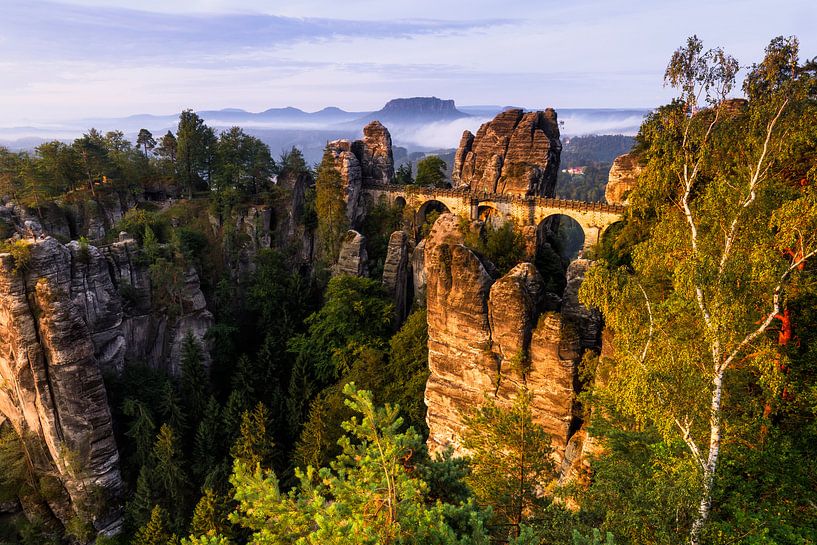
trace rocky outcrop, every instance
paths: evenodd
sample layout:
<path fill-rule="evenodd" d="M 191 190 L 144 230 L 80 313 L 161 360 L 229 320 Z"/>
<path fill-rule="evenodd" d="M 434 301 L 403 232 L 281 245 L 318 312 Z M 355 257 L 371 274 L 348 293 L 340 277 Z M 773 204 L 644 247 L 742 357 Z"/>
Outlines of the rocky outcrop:
<path fill-rule="evenodd" d="M 391 137 L 389 131 L 378 121 L 373 121 L 363 128 L 364 137 L 359 154 L 359 159 L 361 166 L 363 182 L 374 184 L 389 184 L 394 176 L 394 163 Z"/>
<path fill-rule="evenodd" d="M 422 239 L 416 246 L 411 254 L 410 260 L 411 266 L 411 271 L 414 296 L 414 303 L 425 307 L 426 299 L 425 252 L 425 239 Z"/>
<path fill-rule="evenodd" d="M 428 408 L 429 448 L 436 452 L 451 445 L 459 453 L 464 414 L 480 405 L 490 396 L 500 405 L 510 405 L 523 387 L 531 393 L 534 419 L 551 435 L 556 461 L 561 464 L 572 438 L 580 426 L 578 367 L 585 349 L 598 347 L 600 319 L 579 305 L 576 294 L 588 262 L 579 262 L 571 266 L 561 312 L 547 311 L 550 303 L 543 279 L 532 264 L 523 262 L 495 281 L 488 272 L 492 265 L 483 262 L 463 244 L 464 237 L 459 222 L 452 214 L 444 214 L 438 219 L 425 243 L 424 249 L 429 343 L 429 375 L 425 397 Z"/>
<path fill-rule="evenodd" d="M 632 153 L 628 153 L 620 156 L 615 159 L 609 173 L 607 185 L 605 189 L 605 198 L 608 204 L 627 204 L 627 193 L 634 188 L 638 177 L 642 169 L 638 162 L 638 158 Z"/>
<path fill-rule="evenodd" d="M 394 302 L 395 306 L 396 323 L 400 324 L 407 314 L 410 306 L 409 295 L 410 262 L 409 257 L 409 240 L 407 234 L 403 231 L 395 231 L 390 237 L 384 262 L 382 282 L 384 287 Z"/>
<path fill-rule="evenodd" d="M 436 452 L 450 445 L 458 449 L 463 423 L 461 411 L 478 406 L 486 395 L 495 392 L 498 383 L 499 368 L 491 348 L 491 332 L 488 318 L 487 299 L 493 281 L 476 255 L 463 245 L 456 217 L 445 213 L 436 222 L 426 240 L 425 251 L 426 300 L 428 316 L 429 378 L 426 385 L 425 398 L 429 431 L 429 447 Z"/>
<path fill-rule="evenodd" d="M 121 311 L 111 298 L 111 287 L 99 271 L 101 258 L 97 250 L 89 250 L 88 263 L 75 270 L 73 251 L 49 236 L 43 239 L 26 241 L 30 250 L 30 258 L 23 268 L 8 253 L 0 255 L 0 410 L 20 436 L 45 445 L 43 456 L 33 458 L 39 473 L 56 477 L 66 493 L 47 498 L 51 511 L 65 525 L 76 515 L 89 518 L 99 532 L 117 532 L 122 522 L 119 502 L 123 487 L 119 471 L 119 461 L 98 356 L 115 367 L 121 356 L 121 343 L 113 330 Z M 103 501 L 91 502 L 91 496 L 101 493 Z M 87 283 L 88 294 L 77 292 Z M 95 504 L 94 511 L 85 511 Z"/>
<path fill-rule="evenodd" d="M 466 188 L 472 191 L 527 196 L 554 196 L 562 146 L 560 137 L 556 112 L 552 108 L 544 111 L 526 112 L 520 109 L 509 109 L 499 114 L 491 121 L 482 125 L 475 136 L 466 130 L 456 151 L 452 179 L 455 188 Z"/>
<path fill-rule="evenodd" d="M 96 197 L 83 193 L 70 193 L 58 201 L 46 204 L 38 212 L 13 202 L 7 202 L 0 207 L 0 223 L 4 226 L 1 239 L 8 237 L 14 232 L 21 236 L 29 235 L 24 223 L 32 220 L 42 227 L 43 231 L 62 240 L 76 239 L 84 237 L 92 241 L 98 241 L 104 239 L 111 228 L 123 218 L 124 214 L 136 204 L 132 195 L 128 193 L 121 193 L 105 187 L 97 189 Z"/>
<path fill-rule="evenodd" d="M 328 143 L 327 147 L 333 158 L 335 167 L 341 175 L 343 192 L 347 207 L 347 218 L 353 227 L 358 226 L 365 212 L 362 200 L 362 186 L 367 185 L 377 185 L 390 183 L 394 176 L 394 165 L 391 136 L 388 130 L 378 121 L 373 121 L 363 128 L 364 136 L 362 141 L 336 140 Z"/>
<path fill-rule="evenodd" d="M 348 230 L 341 244 L 338 260 L 334 267 L 334 274 L 344 274 L 362 277 L 367 275 L 368 271 L 368 257 L 366 249 L 366 238 L 361 234 L 353 230 Z"/>
<path fill-rule="evenodd" d="M 179 283 L 179 305 L 168 305 L 166 301 L 154 301 L 148 266 L 142 255 L 137 242 L 124 232 L 119 241 L 104 248 L 113 282 L 120 296 L 124 310 L 121 329 L 125 342 L 125 360 L 142 362 L 154 368 L 165 370 L 174 375 L 178 375 L 180 371 L 181 346 L 188 333 L 192 334 L 201 345 L 206 346 L 205 334 L 214 323 L 213 316 L 207 308 L 205 299 L 201 290 L 197 272 L 192 267 L 182 274 Z M 209 364 L 205 350 L 205 365 Z"/>

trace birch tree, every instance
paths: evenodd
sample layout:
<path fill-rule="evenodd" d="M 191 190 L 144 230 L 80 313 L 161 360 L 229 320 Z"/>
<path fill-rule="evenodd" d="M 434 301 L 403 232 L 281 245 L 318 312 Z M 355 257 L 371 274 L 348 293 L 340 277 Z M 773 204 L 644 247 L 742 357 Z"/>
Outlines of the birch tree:
<path fill-rule="evenodd" d="M 722 441 L 731 439 L 723 401 L 729 396 L 730 376 L 737 369 L 755 368 L 760 375 L 778 372 L 774 364 L 776 348 L 769 331 L 785 311 L 787 292 L 817 253 L 817 169 L 813 160 L 817 146 L 814 72 L 798 63 L 798 44 L 795 38 L 775 38 L 767 49 L 763 62 L 750 68 L 743 87 L 748 101 L 729 100 L 739 64 L 720 49 L 704 51 L 701 41 L 693 37 L 671 57 L 664 82 L 680 91 L 677 100 L 653 113 L 641 128 L 637 152 L 645 168 L 632 195 L 628 220 L 646 235 L 632 250 L 633 267 L 614 270 L 601 261 L 590 271 L 580 293 L 584 303 L 600 308 L 616 337 L 609 389 L 617 408 L 643 426 L 655 426 L 668 438 L 682 438 L 699 472 L 700 501 L 689 531 L 689 544 L 698 545 L 710 515 Z"/>

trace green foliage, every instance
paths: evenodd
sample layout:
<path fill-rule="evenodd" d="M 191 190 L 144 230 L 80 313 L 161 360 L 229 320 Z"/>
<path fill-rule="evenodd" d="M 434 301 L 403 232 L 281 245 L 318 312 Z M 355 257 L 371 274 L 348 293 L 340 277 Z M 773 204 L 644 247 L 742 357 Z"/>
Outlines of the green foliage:
<path fill-rule="evenodd" d="M 203 362 L 203 353 L 198 341 L 189 330 L 182 343 L 181 364 L 181 400 L 186 414 L 198 416 L 204 414 L 209 395 L 209 380 Z"/>
<path fill-rule="evenodd" d="M 402 543 L 407 544 L 446 543 L 487 543 L 481 513 L 470 503 L 451 504 L 429 501 L 427 484 L 406 465 L 407 455 L 420 449 L 420 439 L 412 429 L 400 433 L 402 425 L 395 407 L 375 408 L 370 394 L 356 390 L 353 385 L 347 385 L 348 406 L 360 415 L 343 424 L 348 435 L 341 439 L 342 454 L 327 467 L 317 470 L 311 467 L 296 472 L 300 484 L 288 494 L 281 491 L 275 474 L 256 468 L 255 472 L 238 462 L 231 481 L 235 487 L 238 509 L 230 519 L 254 532 L 248 543 L 255 545 L 267 545 L 297 543 Z"/>
<path fill-rule="evenodd" d="M 193 190 L 201 185 L 210 183 L 215 154 L 216 140 L 214 133 L 193 110 L 185 110 L 180 114 L 177 132 L 176 154 L 177 160 L 176 168 L 179 180 L 186 191 L 188 198 L 192 197 Z"/>
<path fill-rule="evenodd" d="M 609 163 L 598 163 L 584 164 L 584 172 L 577 174 L 573 174 L 566 172 L 559 173 L 556 191 L 556 197 L 562 199 L 576 200 L 588 202 L 605 202 L 605 190 L 610 169 L 613 164 Z"/>
<path fill-rule="evenodd" d="M 551 439 L 541 426 L 533 422 L 530 404 L 532 394 L 520 389 L 512 408 L 501 408 L 493 401 L 487 401 L 484 405 L 465 415 L 465 431 L 462 438 L 463 446 L 471 455 L 471 474 L 465 479 L 481 505 L 493 507 L 494 532 L 498 537 L 520 536 L 521 526 L 531 519 L 536 519 L 550 501 L 544 493 L 555 478 L 554 465 L 551 456 Z"/>
<path fill-rule="evenodd" d="M 155 506 L 152 510 L 148 522 L 137 531 L 131 545 L 172 545 L 175 536 L 168 530 L 167 521 L 167 514 L 161 507 Z"/>
<path fill-rule="evenodd" d="M 428 363 L 428 333 L 427 314 L 425 309 L 419 309 L 410 314 L 401 328 L 390 340 L 388 362 L 383 370 L 384 382 L 382 393 L 376 392 L 378 396 L 386 402 L 400 406 L 407 423 L 425 435 L 426 429 L 426 407 L 423 400 L 426 382 L 429 374 Z"/>
<path fill-rule="evenodd" d="M 479 232 L 471 229 L 468 220 L 460 218 L 461 229 L 465 234 L 465 244 L 470 248 L 493 263 L 500 275 L 504 275 L 518 264 L 526 260 L 526 254 L 524 237 L 514 222 L 506 222 L 497 227 L 490 222 L 485 222 Z"/>
<path fill-rule="evenodd" d="M 206 487 L 201 498 L 195 507 L 189 531 L 191 536 L 204 536 L 208 538 L 214 538 L 217 536 L 228 536 L 230 529 L 226 517 L 224 501 L 211 489 Z"/>
<path fill-rule="evenodd" d="M 412 171 L 412 167 L 410 163 L 404 163 L 400 164 L 395 173 L 395 177 L 394 182 L 401 185 L 409 185 L 414 184 L 414 181 Z"/>
<path fill-rule="evenodd" d="M 31 259 L 31 242 L 24 239 L 0 242 L 0 253 L 10 253 L 13 263 L 13 269 L 14 274 L 27 272 Z"/>
<path fill-rule="evenodd" d="M 593 395 L 638 431 L 654 431 L 673 453 L 673 484 L 659 487 L 653 475 L 652 488 L 686 495 L 664 506 L 648 491 L 634 492 L 640 505 L 651 505 L 645 516 L 677 521 L 672 527 L 652 525 L 660 542 L 677 543 L 687 531 L 693 544 L 702 542 L 712 506 L 730 504 L 729 496 L 741 488 L 721 489 L 731 464 L 739 464 L 743 473 L 752 466 L 745 451 L 761 434 L 756 423 L 784 392 L 782 370 L 787 343 L 768 334 L 790 303 L 788 298 L 809 283 L 806 259 L 817 252 L 817 206 L 813 164 L 817 107 L 812 98 L 815 76 L 798 65 L 795 40 L 774 39 L 763 62 L 751 70 L 744 87 L 751 100 L 742 106 L 721 101 L 731 88 L 737 63 L 718 49 L 706 52 L 694 36 L 674 56 L 667 70 L 667 81 L 681 90 L 679 100 L 654 112 L 639 131 L 638 152 L 645 167 L 631 196 L 628 222 L 618 237 L 616 251 L 632 256 L 631 266 L 618 269 L 601 260 L 587 274 L 579 295 L 584 303 L 602 309 L 607 327 L 615 333 L 614 351 L 605 382 Z M 715 514 L 735 519 L 716 523 L 736 533 L 766 524 L 782 529 L 788 525 L 769 512 L 762 514 L 752 509 L 729 509 Z M 622 521 L 613 531 L 617 537 L 633 536 L 649 527 L 629 528 Z M 765 422 L 767 434 L 774 422 Z"/>
<path fill-rule="evenodd" d="M 316 181 L 316 198 L 315 202 L 319 236 L 324 246 L 326 257 L 332 262 L 336 261 L 342 240 L 349 227 L 346 202 L 344 196 L 343 180 L 340 173 L 335 166 L 334 158 L 328 147 L 324 153 L 321 163 L 317 170 Z"/>
<path fill-rule="evenodd" d="M 573 530 L 573 545 L 615 545 L 614 535 L 607 531 L 603 538 L 600 530 L 594 528 L 591 535 L 586 536 L 581 534 L 576 530 Z"/>
<path fill-rule="evenodd" d="M 144 244 L 144 238 L 148 230 L 152 233 L 157 242 L 167 242 L 170 237 L 170 228 L 168 222 L 162 215 L 139 208 L 132 208 L 126 212 L 114 229 L 117 233 L 121 231 L 125 231 L 136 239 L 140 244 Z"/>
<path fill-rule="evenodd" d="M 447 164 L 438 156 L 434 155 L 430 155 L 418 161 L 417 166 L 416 184 L 421 186 L 442 188 L 448 185 L 446 176 Z"/>
<path fill-rule="evenodd" d="M 363 222 L 362 233 L 366 238 L 366 247 L 368 259 L 369 276 L 373 278 L 382 277 L 383 267 L 391 234 L 402 227 L 402 209 L 395 205 L 391 205 L 384 201 L 380 201 L 368 209 Z"/>
<path fill-rule="evenodd" d="M 255 195 L 267 188 L 275 166 L 267 145 L 257 138 L 248 135 L 239 127 L 233 127 L 219 135 L 216 151 L 218 161 L 213 177 L 213 182 L 218 192 L 229 187 L 248 195 Z"/>
<path fill-rule="evenodd" d="M 274 444 L 267 430 L 269 417 L 268 409 L 263 404 L 259 402 L 252 411 L 244 411 L 241 418 L 240 435 L 230 451 L 232 458 L 248 467 L 254 467 L 259 465 L 263 467 L 270 467 L 273 454 Z"/>

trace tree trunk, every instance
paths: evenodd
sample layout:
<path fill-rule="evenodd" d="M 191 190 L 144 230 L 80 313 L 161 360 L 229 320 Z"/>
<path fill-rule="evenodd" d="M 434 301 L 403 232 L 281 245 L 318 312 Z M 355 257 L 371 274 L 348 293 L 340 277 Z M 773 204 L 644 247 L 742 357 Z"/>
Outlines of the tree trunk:
<path fill-rule="evenodd" d="M 711 510 L 712 492 L 719 455 L 719 450 L 721 439 L 721 402 L 723 383 L 723 370 L 716 370 L 713 380 L 713 384 L 710 411 L 710 437 L 708 457 L 703 474 L 703 486 L 702 495 L 697 515 L 693 523 L 690 535 L 690 545 L 699 545 L 702 531 L 708 519 Z"/>

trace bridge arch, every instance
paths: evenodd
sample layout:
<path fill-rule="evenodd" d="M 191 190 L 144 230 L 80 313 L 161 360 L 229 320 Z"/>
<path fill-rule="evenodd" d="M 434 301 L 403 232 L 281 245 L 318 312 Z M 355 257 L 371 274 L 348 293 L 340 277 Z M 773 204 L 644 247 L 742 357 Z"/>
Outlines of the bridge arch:
<path fill-rule="evenodd" d="M 537 246 L 537 252 L 540 246 L 548 245 L 566 262 L 571 261 L 582 255 L 583 250 L 595 241 L 588 243 L 588 228 L 580 223 L 577 219 L 563 213 L 555 212 L 541 219 L 536 228 Z"/>
<path fill-rule="evenodd" d="M 399 195 L 394 198 L 393 203 L 393 204 L 401 209 L 401 210 L 404 209 L 407 203 L 406 199 L 403 196 Z"/>
<path fill-rule="evenodd" d="M 417 225 L 421 226 L 425 224 L 430 215 L 436 212 L 437 214 L 450 213 L 451 209 L 443 202 L 435 199 L 429 199 L 424 202 L 418 207 L 416 215 Z"/>

